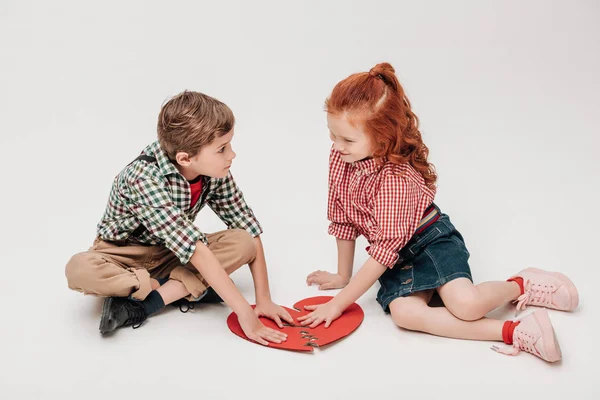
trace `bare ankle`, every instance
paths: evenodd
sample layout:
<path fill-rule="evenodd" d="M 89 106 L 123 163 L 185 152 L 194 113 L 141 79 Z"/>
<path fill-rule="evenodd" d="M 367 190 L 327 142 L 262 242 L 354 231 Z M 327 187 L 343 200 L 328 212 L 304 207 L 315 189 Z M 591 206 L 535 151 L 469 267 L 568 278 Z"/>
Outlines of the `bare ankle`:
<path fill-rule="evenodd" d="M 156 290 L 161 286 L 159 282 L 155 279 L 150 277 L 151 285 L 152 290 Z"/>

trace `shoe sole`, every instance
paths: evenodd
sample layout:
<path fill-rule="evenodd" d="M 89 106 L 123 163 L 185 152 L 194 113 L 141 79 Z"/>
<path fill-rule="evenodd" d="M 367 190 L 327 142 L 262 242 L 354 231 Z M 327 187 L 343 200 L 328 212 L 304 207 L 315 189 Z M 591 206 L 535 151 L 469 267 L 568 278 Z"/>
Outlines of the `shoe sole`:
<path fill-rule="evenodd" d="M 550 272 L 535 268 L 528 268 L 521 272 L 531 272 L 543 274 L 549 274 L 554 276 L 563 281 L 565 286 L 567 289 L 570 296 L 570 306 L 568 309 L 564 309 L 553 307 L 552 308 L 562 311 L 571 311 L 575 309 L 578 305 L 579 299 L 577 290 L 573 282 L 565 275 L 561 273 L 557 272 Z"/>
<path fill-rule="evenodd" d="M 562 353 L 553 328 L 547 311 L 543 309 L 542 310 L 538 310 L 533 313 L 534 317 L 540 326 L 541 328 L 545 355 L 548 362 L 554 362 L 559 361 L 562 357 Z"/>
<path fill-rule="evenodd" d="M 101 334 L 104 334 L 108 332 L 106 329 L 106 325 L 108 318 L 109 311 L 111 307 L 113 301 L 113 297 L 110 297 L 104 301 L 102 311 L 101 319 L 100 323 L 99 328 Z"/>

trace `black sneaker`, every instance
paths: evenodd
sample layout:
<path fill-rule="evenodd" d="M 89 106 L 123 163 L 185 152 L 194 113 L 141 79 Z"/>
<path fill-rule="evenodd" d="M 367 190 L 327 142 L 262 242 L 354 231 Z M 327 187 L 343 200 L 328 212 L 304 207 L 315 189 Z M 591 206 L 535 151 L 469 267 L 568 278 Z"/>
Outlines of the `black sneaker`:
<path fill-rule="evenodd" d="M 130 300 L 124 297 L 108 297 L 104 301 L 99 329 L 102 334 L 107 334 L 122 326 L 132 325 L 133 328 L 136 329 L 141 326 L 148 316 L 141 303 L 141 302 Z"/>
<path fill-rule="evenodd" d="M 178 300 L 170 304 L 175 307 L 179 307 L 180 311 L 184 313 L 194 309 L 194 305 L 198 303 L 211 304 L 222 303 L 223 300 L 216 292 L 211 286 L 207 290 L 206 295 L 201 298 L 200 300 L 192 302 L 184 298 Z"/>

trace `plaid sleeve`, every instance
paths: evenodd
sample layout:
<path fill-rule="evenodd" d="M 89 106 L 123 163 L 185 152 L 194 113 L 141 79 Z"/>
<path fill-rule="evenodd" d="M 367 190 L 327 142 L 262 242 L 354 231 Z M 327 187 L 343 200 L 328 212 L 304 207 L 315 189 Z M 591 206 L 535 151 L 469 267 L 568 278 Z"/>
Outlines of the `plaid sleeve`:
<path fill-rule="evenodd" d="M 367 253 L 382 265 L 392 268 L 398 259 L 398 252 L 411 238 L 427 206 L 427 200 L 414 182 L 395 175 L 387 175 L 383 180 L 375 199 L 374 210 L 374 216 L 377 226 Z"/>
<path fill-rule="evenodd" d="M 343 175 L 343 165 L 341 160 L 339 160 L 339 154 L 336 158 L 335 152 L 332 146 L 332 151 L 330 155 L 330 163 L 328 185 L 328 200 L 327 217 L 330 223 L 327 233 L 339 239 L 346 240 L 355 240 L 359 235 L 358 231 L 354 225 L 348 219 L 339 201 L 337 192 L 333 181 L 340 180 Z"/>
<path fill-rule="evenodd" d="M 244 229 L 254 237 L 260 235 L 263 231 L 251 208 L 247 204 L 244 199 L 243 194 L 237 185 L 230 171 L 227 176 L 218 183 L 214 191 L 208 199 L 207 204 L 230 229 Z"/>
<path fill-rule="evenodd" d="M 328 208 L 327 214 L 330 221 L 331 221 L 327 233 L 339 239 L 346 240 L 355 240 L 359 235 L 358 231 L 354 225 L 350 222 L 348 222 L 346 215 L 343 211 L 339 203 L 336 199 L 332 189 L 329 189 Z"/>
<path fill-rule="evenodd" d="M 169 192 L 166 187 L 155 180 L 147 177 L 136 177 L 122 187 L 122 194 L 126 200 L 127 207 L 140 221 L 151 234 L 165 241 L 165 246 L 177 256 L 183 265 L 189 262 L 195 250 L 197 241 L 201 241 L 207 244 L 207 240 L 204 234 L 186 216 L 174 203 Z"/>

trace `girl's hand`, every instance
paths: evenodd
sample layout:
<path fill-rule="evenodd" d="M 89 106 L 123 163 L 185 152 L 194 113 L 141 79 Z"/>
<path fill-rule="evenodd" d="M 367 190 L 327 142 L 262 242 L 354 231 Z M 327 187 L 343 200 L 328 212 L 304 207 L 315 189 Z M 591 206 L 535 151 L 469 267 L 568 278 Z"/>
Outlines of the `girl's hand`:
<path fill-rule="evenodd" d="M 343 277 L 338 274 L 334 274 L 324 271 L 319 270 L 312 273 L 307 276 L 306 282 L 308 286 L 314 283 L 319 285 L 319 290 L 338 289 L 345 287 L 348 283 L 349 279 Z"/>
<path fill-rule="evenodd" d="M 313 310 L 313 312 L 307 315 L 297 318 L 301 323 L 302 326 L 311 325 L 308 327 L 313 328 L 324 322 L 325 322 L 325 328 L 328 328 L 332 322 L 341 316 L 343 310 L 332 300 L 327 303 L 319 305 L 308 305 L 304 307 L 307 310 Z"/>

